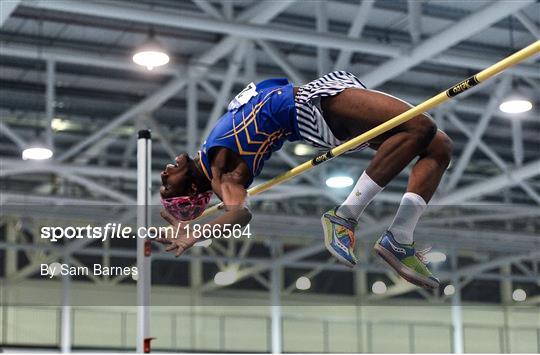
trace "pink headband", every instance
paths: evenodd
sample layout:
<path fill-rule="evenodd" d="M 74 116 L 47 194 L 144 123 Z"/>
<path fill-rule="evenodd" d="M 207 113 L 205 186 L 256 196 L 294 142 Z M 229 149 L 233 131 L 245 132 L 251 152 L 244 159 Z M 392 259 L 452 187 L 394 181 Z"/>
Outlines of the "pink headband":
<path fill-rule="evenodd" d="M 192 196 L 184 196 L 165 199 L 161 198 L 161 202 L 166 211 L 179 220 L 184 221 L 192 220 L 200 216 L 204 211 L 209 202 L 212 195 L 212 190 Z"/>

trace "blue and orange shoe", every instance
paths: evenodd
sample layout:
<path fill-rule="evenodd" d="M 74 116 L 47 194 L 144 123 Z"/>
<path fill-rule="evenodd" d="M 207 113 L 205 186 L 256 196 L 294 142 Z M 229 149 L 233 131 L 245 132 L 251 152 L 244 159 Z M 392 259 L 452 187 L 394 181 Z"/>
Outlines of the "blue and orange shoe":
<path fill-rule="evenodd" d="M 336 214 L 337 207 L 323 214 L 321 220 L 323 228 L 326 247 L 331 254 L 338 259 L 338 261 L 347 266 L 353 268 L 357 263 L 357 259 L 354 254 L 355 240 L 355 236 L 354 232 L 357 224 L 355 220 L 343 218 Z"/>
<path fill-rule="evenodd" d="M 426 266 L 425 254 L 428 250 L 416 252 L 413 244 L 402 244 L 396 241 L 393 235 L 390 231 L 386 231 L 379 239 L 374 246 L 375 251 L 402 277 L 409 282 L 418 286 L 430 289 L 438 288 L 441 283 L 437 280 Z"/>

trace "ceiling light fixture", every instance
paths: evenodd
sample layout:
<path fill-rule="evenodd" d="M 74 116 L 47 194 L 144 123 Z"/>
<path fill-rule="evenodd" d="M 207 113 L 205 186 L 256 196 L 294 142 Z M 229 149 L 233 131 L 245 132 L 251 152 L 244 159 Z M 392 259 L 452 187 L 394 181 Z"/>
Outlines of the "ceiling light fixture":
<path fill-rule="evenodd" d="M 455 292 L 455 287 L 452 285 L 450 284 L 446 286 L 445 287 L 443 291 L 446 296 L 450 296 L 454 294 Z"/>
<path fill-rule="evenodd" d="M 230 269 L 225 271 L 221 271 L 215 274 L 214 279 L 214 281 L 217 285 L 224 286 L 230 285 L 234 283 L 237 279 L 237 270 L 233 269 Z"/>
<path fill-rule="evenodd" d="M 532 104 L 529 100 L 523 99 L 519 99 L 515 98 L 513 99 L 509 99 L 500 104 L 499 108 L 501 112 L 512 114 L 518 114 L 530 111 L 532 108 Z"/>
<path fill-rule="evenodd" d="M 157 67 L 163 66 L 168 63 L 170 59 L 168 55 L 159 41 L 155 37 L 153 29 L 150 30 L 148 37 L 144 44 L 137 48 L 136 52 L 133 56 L 133 61 L 137 64 L 146 67 L 150 71 Z"/>
<path fill-rule="evenodd" d="M 431 263 L 438 263 L 446 261 L 447 256 L 443 253 L 438 251 L 434 251 L 427 253 L 425 256 L 427 261 Z"/>
<path fill-rule="evenodd" d="M 385 283 L 382 281 L 377 281 L 373 283 L 372 288 L 372 292 L 375 294 L 383 294 L 387 291 L 387 287 Z"/>
<path fill-rule="evenodd" d="M 311 285 L 311 282 L 309 278 L 305 276 L 300 276 L 296 281 L 295 285 L 297 289 L 302 290 L 306 290 L 310 289 Z"/>
<path fill-rule="evenodd" d="M 69 121 L 61 119 L 62 118 L 54 117 L 51 122 L 51 126 L 54 131 L 63 131 L 69 128 L 70 124 L 69 125 Z"/>
<path fill-rule="evenodd" d="M 298 143 L 300 144 L 296 144 L 294 148 L 294 154 L 300 156 L 304 156 L 311 155 L 315 153 L 315 149 L 314 149 L 310 146 L 306 144 Z"/>
<path fill-rule="evenodd" d="M 25 149 L 24 149 L 22 153 L 22 159 L 25 160 L 45 160 L 49 159 L 53 156 L 53 152 L 51 149 L 44 147 L 30 147 Z"/>
<path fill-rule="evenodd" d="M 335 188 L 342 188 L 350 186 L 354 183 L 353 179 L 347 176 L 333 176 L 335 177 L 331 177 L 326 180 L 326 184 L 328 187 Z"/>
<path fill-rule="evenodd" d="M 512 294 L 512 299 L 517 302 L 521 302 L 526 300 L 527 296 L 526 292 L 522 289 L 515 289 Z"/>

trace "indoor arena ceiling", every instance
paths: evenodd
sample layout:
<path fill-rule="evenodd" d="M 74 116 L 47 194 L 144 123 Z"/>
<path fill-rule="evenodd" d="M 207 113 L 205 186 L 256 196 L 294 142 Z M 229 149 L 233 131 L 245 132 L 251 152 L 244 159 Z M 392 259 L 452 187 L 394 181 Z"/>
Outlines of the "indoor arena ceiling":
<path fill-rule="evenodd" d="M 224 2 L 211 0 L 57 1 L 13 1 L 13 13 L 0 16 L 0 101 L 1 127 L 0 145 L 2 202 L 17 213 L 25 214 L 15 203 L 96 205 L 134 202 L 136 182 L 136 129 L 150 127 L 154 133 L 153 152 L 154 184 L 158 185 L 158 173 L 179 151 L 195 152 L 208 123 L 222 113 L 232 95 L 250 82 L 283 75 L 299 85 L 333 69 L 347 70 L 358 76 L 368 87 L 386 92 L 417 104 L 540 38 L 540 4 L 535 0 L 498 1 L 334 0 L 326 2 L 298 0 L 269 1 L 233 0 Z M 517 223 L 514 229 L 528 231 L 511 238 L 522 252 L 538 247 L 540 188 L 540 66 L 538 56 L 431 112 L 439 127 L 445 130 L 455 142 L 453 161 L 433 204 L 477 206 L 493 206 L 492 216 L 463 222 L 451 212 L 433 215 L 444 217 L 437 226 L 424 225 L 425 235 L 437 234 L 441 242 L 451 246 L 453 228 L 461 228 L 471 239 L 479 233 L 466 232 L 468 226 L 503 233 L 504 223 Z M 322 210 L 343 199 L 347 192 L 324 188 L 325 177 L 339 172 L 359 176 L 373 153 L 365 151 L 348 155 L 253 200 L 263 213 L 301 215 Z M 170 65 L 149 72 L 130 61 L 135 48 L 146 40 L 152 30 L 171 55 Z M 267 179 L 309 158 L 295 153 L 295 144 L 290 144 L 267 164 L 259 182 Z M 383 191 L 371 218 L 379 219 L 389 207 L 394 210 L 407 181 L 405 173 Z M 36 141 L 52 141 L 54 148 L 54 160 L 41 164 L 21 161 L 21 148 Z M 529 96 L 535 108 L 517 118 L 498 111 L 499 100 L 512 95 Z M 493 243 L 471 241 L 472 249 L 497 250 L 499 236 L 490 233 Z M 46 129 L 52 117 L 52 132 Z"/>

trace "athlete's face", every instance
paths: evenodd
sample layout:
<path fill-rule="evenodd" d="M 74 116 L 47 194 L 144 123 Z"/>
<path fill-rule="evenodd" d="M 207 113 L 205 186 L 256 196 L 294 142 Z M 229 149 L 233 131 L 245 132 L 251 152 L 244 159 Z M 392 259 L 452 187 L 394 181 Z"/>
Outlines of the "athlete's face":
<path fill-rule="evenodd" d="M 168 198 L 182 196 L 192 195 L 198 192 L 195 173 L 196 173 L 196 169 L 195 162 L 185 153 L 177 156 L 175 159 L 175 164 L 168 164 L 160 174 L 162 182 L 162 185 L 160 189 L 160 193 L 163 198 Z"/>

